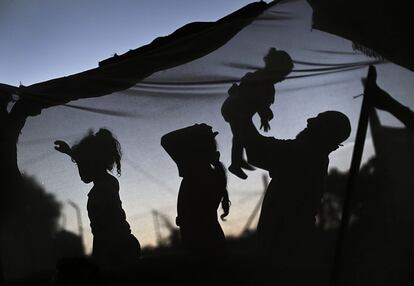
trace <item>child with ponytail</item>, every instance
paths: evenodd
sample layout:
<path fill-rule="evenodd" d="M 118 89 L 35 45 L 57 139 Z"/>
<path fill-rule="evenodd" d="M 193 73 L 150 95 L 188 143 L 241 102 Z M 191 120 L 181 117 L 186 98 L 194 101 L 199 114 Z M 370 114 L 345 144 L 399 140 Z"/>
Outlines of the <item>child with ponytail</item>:
<path fill-rule="evenodd" d="M 95 134 L 91 132 L 83 138 L 78 143 L 71 147 L 64 141 L 55 141 L 55 149 L 60 152 L 69 155 L 77 165 L 81 179 L 85 183 L 93 182 L 93 186 L 88 195 L 87 207 L 90 224 L 93 235 L 93 246 L 92 257 L 103 272 L 117 272 L 122 271 L 134 266 L 140 255 L 140 246 L 138 241 L 132 234 L 123 209 L 119 195 L 119 181 L 110 173 L 116 166 L 117 174 L 121 175 L 121 149 L 119 143 L 109 130 L 105 129 L 101 129 Z"/>
<path fill-rule="evenodd" d="M 223 221 L 229 213 L 230 203 L 227 188 L 227 180 L 225 169 L 220 161 L 220 154 L 217 150 L 215 137 L 219 132 L 212 132 L 212 127 L 205 124 L 195 124 L 195 125 L 168 133 L 162 137 L 161 144 L 177 165 L 179 171 L 179 175 L 183 178 L 179 190 L 177 206 L 177 217 L 176 222 L 180 229 L 181 238 L 184 247 L 191 256 L 196 257 L 208 258 L 224 256 L 226 252 L 225 237 L 217 218 L 217 210 L 221 204 L 223 212 L 220 216 Z"/>

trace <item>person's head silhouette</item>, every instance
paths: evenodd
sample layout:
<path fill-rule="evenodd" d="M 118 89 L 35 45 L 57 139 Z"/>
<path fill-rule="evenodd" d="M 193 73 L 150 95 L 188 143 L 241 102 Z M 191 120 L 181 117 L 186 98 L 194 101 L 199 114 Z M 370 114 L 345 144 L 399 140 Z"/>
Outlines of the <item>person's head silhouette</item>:
<path fill-rule="evenodd" d="M 192 160 L 192 162 L 195 166 L 199 165 L 207 165 L 214 164 L 219 161 L 220 155 L 219 151 L 217 149 L 217 144 L 215 138 L 218 132 L 212 132 L 212 127 L 206 124 L 197 124 L 195 126 L 190 154 L 196 160 Z"/>
<path fill-rule="evenodd" d="M 341 112 L 335 111 L 328 111 L 320 113 L 315 117 L 307 119 L 307 127 L 299 133 L 296 137 L 298 139 L 303 139 L 308 141 L 321 149 L 326 151 L 331 152 L 337 149 L 349 136 L 351 132 L 351 127 L 350 122 L 347 116 Z"/>
<path fill-rule="evenodd" d="M 275 82 L 281 81 L 292 71 L 293 67 L 293 60 L 287 52 L 280 50 L 275 49 L 277 48 L 271 48 L 263 59 L 265 63 L 265 67 L 264 70 L 267 71 L 269 77 Z"/>
<path fill-rule="evenodd" d="M 212 132 L 212 127 L 203 123 L 201 124 L 197 124 L 171 132 L 163 136 L 161 143 L 176 163 L 178 167 L 180 176 L 184 176 L 197 173 L 202 169 L 208 168 L 219 160 L 220 154 L 217 149 L 215 137 L 219 132 Z"/>
<path fill-rule="evenodd" d="M 105 175 L 108 171 L 112 171 L 115 165 L 119 176 L 121 173 L 121 162 L 120 162 L 122 154 L 119 142 L 114 137 L 110 131 L 102 128 L 96 134 L 90 133 L 79 142 L 72 147 L 72 159 L 78 164 L 79 174 L 83 182 L 89 183 L 98 179 L 101 175 Z"/>
<path fill-rule="evenodd" d="M 203 178 L 209 171 L 213 170 L 219 186 L 219 190 L 210 190 L 220 192 L 222 196 L 221 204 L 224 212 L 221 216 L 223 220 L 229 213 L 230 202 L 228 197 L 227 186 L 227 177 L 224 166 L 220 161 L 220 153 L 217 148 L 217 143 L 215 138 L 218 132 L 213 132 L 212 127 L 204 123 L 197 124 L 171 132 L 163 136 L 161 140 L 161 144 L 171 157 L 176 163 L 181 177 L 194 177 L 202 183 Z"/>

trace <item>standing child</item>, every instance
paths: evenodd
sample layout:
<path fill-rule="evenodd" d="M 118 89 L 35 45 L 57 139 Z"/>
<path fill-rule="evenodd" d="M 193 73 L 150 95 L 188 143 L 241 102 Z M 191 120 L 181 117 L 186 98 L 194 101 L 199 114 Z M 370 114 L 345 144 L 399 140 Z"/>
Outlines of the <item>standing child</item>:
<path fill-rule="evenodd" d="M 88 195 L 87 207 L 90 224 L 93 235 L 93 246 L 92 257 L 103 272 L 118 272 L 126 270 L 134 266 L 140 255 L 140 246 L 138 241 L 132 234 L 123 209 L 119 195 L 119 184 L 117 179 L 109 173 L 116 166 L 117 174 L 121 175 L 121 151 L 119 142 L 115 139 L 110 131 L 106 129 L 101 129 L 95 134 L 91 133 L 86 136 L 78 143 L 71 147 L 67 143 L 60 141 L 55 142 L 55 149 L 60 152 L 69 155 L 77 165 L 81 179 L 85 183 L 93 182 L 93 186 Z"/>
<path fill-rule="evenodd" d="M 162 136 L 161 145 L 176 163 L 179 170 L 179 175 L 183 178 L 179 190 L 177 206 L 177 224 L 180 228 L 181 239 L 185 248 L 191 256 L 196 257 L 209 258 L 222 257 L 226 254 L 225 237 L 217 218 L 217 210 L 220 204 L 223 208 L 222 221 L 228 215 L 230 203 L 226 187 L 227 181 L 224 167 L 219 160 L 220 154 L 217 150 L 215 138 L 218 132 L 212 132 L 212 128 L 205 124 L 198 124 L 174 131 Z"/>
<path fill-rule="evenodd" d="M 232 161 L 228 169 L 231 172 L 242 179 L 246 179 L 247 176 L 242 169 L 252 170 L 253 169 L 243 158 L 244 145 L 240 138 L 241 128 L 238 123 L 238 118 L 251 116 L 257 112 L 261 119 L 261 124 L 260 128 L 266 132 L 270 130 L 269 121 L 274 117 L 270 106 L 274 103 L 275 95 L 275 91 L 274 84 L 284 80 L 287 75 L 292 71 L 293 66 L 293 62 L 290 56 L 284 51 L 279 51 L 272 47 L 264 58 L 265 67 L 254 72 L 247 73 L 241 80 L 239 85 L 233 84 L 228 92 L 229 95 L 223 104 L 221 111 L 225 121 L 229 122 L 233 135 L 233 141 L 231 157 Z"/>

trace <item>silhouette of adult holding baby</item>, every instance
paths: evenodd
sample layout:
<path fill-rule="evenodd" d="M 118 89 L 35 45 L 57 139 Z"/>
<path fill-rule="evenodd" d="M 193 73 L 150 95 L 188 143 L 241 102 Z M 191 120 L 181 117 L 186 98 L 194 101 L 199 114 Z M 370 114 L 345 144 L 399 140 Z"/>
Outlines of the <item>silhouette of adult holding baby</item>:
<path fill-rule="evenodd" d="M 319 207 L 324 188 L 324 182 L 327 175 L 329 161 L 328 155 L 339 147 L 341 143 L 349 137 L 351 129 L 349 119 L 343 113 L 336 111 L 327 111 L 307 120 L 307 127 L 297 135 L 295 139 L 289 140 L 280 140 L 273 137 L 266 137 L 261 135 L 253 123 L 254 110 L 241 110 L 241 114 L 236 118 L 240 131 L 240 137 L 245 148 L 249 164 L 269 171 L 272 179 L 265 194 L 257 229 L 260 246 L 270 261 L 275 265 L 285 268 L 294 269 L 298 267 L 308 267 L 312 262 L 301 255 L 300 250 L 311 247 L 306 247 L 315 225 L 315 216 Z M 236 104 L 227 108 L 233 108 L 236 113 L 238 108 Z"/>
<path fill-rule="evenodd" d="M 93 182 L 93 186 L 88 195 L 87 209 L 93 236 L 93 250 L 92 255 L 94 260 L 103 272 L 108 273 L 117 273 L 127 270 L 135 265 L 140 255 L 140 246 L 138 241 L 131 233 L 130 227 L 126 220 L 126 216 L 121 204 L 119 193 L 119 183 L 117 179 L 109 173 L 115 166 L 119 176 L 121 173 L 121 151 L 119 142 L 115 139 L 110 131 L 106 129 L 100 129 L 96 134 L 91 133 L 84 137 L 78 143 L 71 147 L 63 141 L 55 141 L 55 149 L 60 152 L 69 155 L 78 167 L 81 180 L 85 183 Z"/>

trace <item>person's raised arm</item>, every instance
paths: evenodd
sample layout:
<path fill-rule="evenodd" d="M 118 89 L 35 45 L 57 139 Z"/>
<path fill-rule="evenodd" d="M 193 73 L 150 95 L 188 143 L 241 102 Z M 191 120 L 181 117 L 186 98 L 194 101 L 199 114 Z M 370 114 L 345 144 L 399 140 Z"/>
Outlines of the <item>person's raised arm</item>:
<path fill-rule="evenodd" d="M 409 129 L 414 130 L 414 112 L 407 107 L 400 103 L 392 97 L 385 91 L 379 87 L 375 80 L 374 82 L 368 85 L 365 91 L 370 94 L 372 102 L 376 108 L 390 112 L 394 116 L 398 119 Z M 363 83 L 365 86 L 365 82 L 363 79 Z M 376 72 L 375 74 L 375 79 L 376 81 Z"/>
<path fill-rule="evenodd" d="M 58 140 L 53 143 L 55 144 L 54 148 L 58 151 L 64 154 L 66 154 L 72 158 L 72 151 L 70 147 L 66 142 L 59 140 Z"/>
<path fill-rule="evenodd" d="M 9 120 L 10 124 L 9 128 L 12 128 L 11 133 L 17 143 L 17 141 L 19 136 L 25 124 L 26 120 L 28 116 L 35 116 L 41 113 L 41 106 L 35 102 L 23 99 L 19 99 L 14 105 L 11 110 L 9 114 Z"/>
<path fill-rule="evenodd" d="M 273 153 L 275 147 L 274 143 L 276 138 L 270 137 L 266 137 L 260 134 L 253 122 L 253 118 L 247 118 L 240 123 L 241 129 L 241 138 L 246 150 L 247 158 L 249 163 L 255 166 L 263 169 L 270 170 L 271 166 L 272 158 L 271 154 Z"/>
<path fill-rule="evenodd" d="M 403 123 L 408 129 L 414 130 L 414 112 L 407 107 L 400 103 L 389 95 L 389 94 L 377 86 L 377 90 L 372 96 L 375 107 L 379 109 L 384 110 L 389 112 Z"/>
<path fill-rule="evenodd" d="M 180 129 L 170 132 L 166 134 L 161 137 L 161 145 L 173 160 L 177 163 L 182 156 L 183 152 L 183 151 L 188 143 L 189 135 L 189 131 L 194 127 L 192 126 Z"/>

